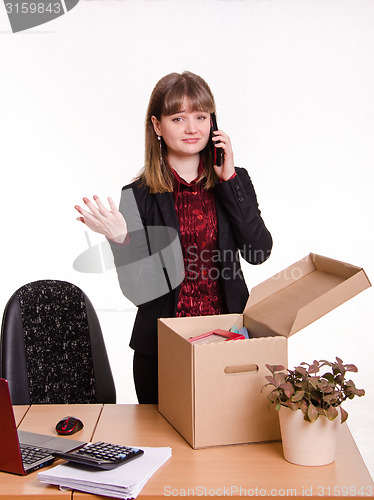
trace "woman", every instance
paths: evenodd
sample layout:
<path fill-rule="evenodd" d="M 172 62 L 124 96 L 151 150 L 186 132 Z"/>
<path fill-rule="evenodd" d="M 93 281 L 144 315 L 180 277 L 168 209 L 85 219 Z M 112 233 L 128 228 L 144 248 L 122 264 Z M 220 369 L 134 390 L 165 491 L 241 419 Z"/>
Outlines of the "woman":
<path fill-rule="evenodd" d="M 211 90 L 202 78 L 190 72 L 168 74 L 157 83 L 151 95 L 146 118 L 145 167 L 133 183 L 123 188 L 119 211 L 109 197 L 109 211 L 98 197 L 94 197 L 96 204 L 84 197 L 88 210 L 75 206 L 81 216 L 77 218 L 94 231 L 104 234 L 111 244 L 121 288 L 124 294 L 139 306 L 130 343 L 134 351 L 134 381 L 139 403 L 156 403 L 158 399 L 157 382 L 157 319 L 161 317 L 190 316 L 242 312 L 248 298 L 248 292 L 240 266 L 239 255 L 252 264 L 263 263 L 271 253 L 272 239 L 261 218 L 254 189 L 246 170 L 234 167 L 233 153 L 229 136 L 222 130 L 211 132 L 210 114 L 215 112 L 215 103 Z M 181 252 L 185 275 L 171 283 L 168 263 L 162 260 L 161 249 L 173 244 L 173 230 Z M 223 148 L 222 166 L 214 165 L 214 148 Z M 162 278 L 156 271 L 155 254 L 161 257 L 161 268 L 166 273 Z M 174 251 L 173 263 L 178 270 L 178 252 Z M 166 280 L 168 287 L 156 286 Z M 161 228 L 169 229 L 167 235 L 162 233 Z"/>

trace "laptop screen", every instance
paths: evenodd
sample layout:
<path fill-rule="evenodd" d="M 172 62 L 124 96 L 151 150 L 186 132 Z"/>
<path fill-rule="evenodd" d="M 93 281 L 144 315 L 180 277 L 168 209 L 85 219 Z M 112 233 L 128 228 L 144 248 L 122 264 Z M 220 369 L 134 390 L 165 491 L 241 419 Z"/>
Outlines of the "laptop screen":
<path fill-rule="evenodd" d="M 17 474 L 25 474 L 22 461 L 21 456 L 17 431 L 7 380 L 0 378 L 0 414 L 1 418 L 0 425 L 0 470 Z"/>

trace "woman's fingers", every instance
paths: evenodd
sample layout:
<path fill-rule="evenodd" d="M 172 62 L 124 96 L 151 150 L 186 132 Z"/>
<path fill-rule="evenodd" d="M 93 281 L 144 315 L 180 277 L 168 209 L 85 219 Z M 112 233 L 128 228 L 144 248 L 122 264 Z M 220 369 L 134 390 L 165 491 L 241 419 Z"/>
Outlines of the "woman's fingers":
<path fill-rule="evenodd" d="M 233 175 L 235 171 L 234 166 L 234 161 L 232 147 L 230 137 L 226 133 L 220 130 L 214 132 L 214 136 L 212 137 L 215 147 L 222 148 L 224 153 L 223 164 L 219 167 L 213 165 L 215 171 L 218 177 L 223 180 L 227 180 Z"/>
<path fill-rule="evenodd" d="M 78 220 L 84 223 L 93 230 L 93 226 L 96 226 L 97 222 L 97 218 L 95 215 L 79 206 L 80 205 L 76 205 L 74 208 L 80 213 L 82 217 L 77 217 L 77 221 Z"/>
<path fill-rule="evenodd" d="M 231 142 L 229 136 L 219 129 L 218 131 L 214 131 L 214 135 L 215 134 L 212 138 L 213 141 L 216 147 L 221 147 L 226 150 L 231 148 Z"/>
<path fill-rule="evenodd" d="M 97 195 L 94 195 L 93 198 L 96 203 L 97 207 L 87 198 L 83 198 L 83 200 L 87 206 L 91 211 L 94 215 L 98 216 L 99 212 L 103 217 L 110 217 L 111 213 L 110 212 L 105 206 Z M 113 212 L 117 212 L 117 209 L 112 199 L 108 198 L 109 203 L 111 211 Z"/>
<path fill-rule="evenodd" d="M 85 218 L 89 218 L 90 220 L 95 221 L 103 220 L 103 218 L 107 217 L 109 213 L 108 211 L 101 202 L 97 196 L 94 196 L 97 206 L 86 197 L 83 198 L 84 203 L 90 211 L 86 210 L 79 206 L 74 206 Z"/>
<path fill-rule="evenodd" d="M 108 197 L 108 200 L 110 208 L 113 212 L 117 212 L 117 208 L 114 202 L 111 197 Z"/>
<path fill-rule="evenodd" d="M 96 217 L 97 216 L 93 213 L 77 205 L 75 208 L 83 217 L 88 218 L 94 220 Z"/>
<path fill-rule="evenodd" d="M 86 205 L 91 211 L 93 215 L 97 216 L 100 212 L 100 208 L 99 208 L 92 203 L 91 200 L 86 197 L 84 197 L 83 200 Z M 95 200 L 96 201 L 97 204 L 97 201 Z M 95 199 L 95 196 L 94 198 Z"/>
<path fill-rule="evenodd" d="M 75 205 L 74 209 L 75 208 L 83 217 L 86 217 L 90 215 L 92 216 L 92 214 L 85 210 L 81 207 L 79 205 Z"/>
<path fill-rule="evenodd" d="M 102 234 L 111 239 L 120 238 L 122 242 L 127 233 L 127 224 L 122 214 L 117 209 L 112 199 L 108 198 L 110 209 L 107 209 L 97 195 L 93 197 L 95 203 L 91 202 L 88 198 L 84 197 L 83 200 L 88 209 L 86 210 L 78 205 L 74 206 L 81 216 L 76 219 L 82 222 L 88 227 L 95 232 Z"/>
<path fill-rule="evenodd" d="M 108 216 L 109 215 L 109 211 L 107 209 L 101 201 L 99 197 L 95 195 L 93 197 L 98 207 L 99 212 L 104 216 Z"/>

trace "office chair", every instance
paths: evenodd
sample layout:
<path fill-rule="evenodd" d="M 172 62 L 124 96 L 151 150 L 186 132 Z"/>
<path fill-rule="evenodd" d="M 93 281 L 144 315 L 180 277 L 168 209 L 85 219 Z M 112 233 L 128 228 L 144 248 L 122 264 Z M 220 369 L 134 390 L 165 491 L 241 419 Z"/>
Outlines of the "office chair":
<path fill-rule="evenodd" d="M 49 280 L 40 280 L 24 285 L 13 294 L 6 305 L 3 317 L 0 344 L 0 377 L 8 379 L 12 404 L 35 404 L 116 403 L 116 395 L 114 383 L 98 317 L 88 297 L 76 286 L 65 281 Z"/>

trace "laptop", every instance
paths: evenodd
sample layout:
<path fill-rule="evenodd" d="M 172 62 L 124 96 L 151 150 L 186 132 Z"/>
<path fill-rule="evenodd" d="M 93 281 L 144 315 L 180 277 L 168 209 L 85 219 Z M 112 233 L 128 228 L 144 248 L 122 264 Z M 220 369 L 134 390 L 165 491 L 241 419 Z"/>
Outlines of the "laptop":
<path fill-rule="evenodd" d="M 49 465 L 55 460 L 54 453 L 66 453 L 87 444 L 80 441 L 23 431 L 17 431 L 7 380 L 0 378 L 0 471 L 24 475 Z"/>

